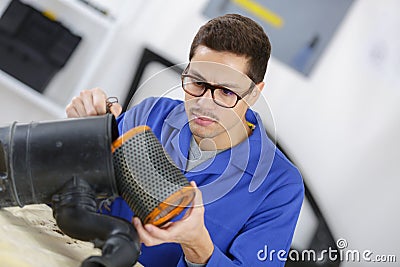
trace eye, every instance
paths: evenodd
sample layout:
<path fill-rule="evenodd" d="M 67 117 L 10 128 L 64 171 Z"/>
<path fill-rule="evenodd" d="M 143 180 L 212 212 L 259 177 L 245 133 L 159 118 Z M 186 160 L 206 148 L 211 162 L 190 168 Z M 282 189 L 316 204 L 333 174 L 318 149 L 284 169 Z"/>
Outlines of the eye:
<path fill-rule="evenodd" d="M 205 83 L 201 81 L 197 80 L 192 80 L 192 84 L 191 82 L 192 85 L 191 85 L 194 90 L 203 91 L 205 87 Z"/>
<path fill-rule="evenodd" d="M 221 87 L 221 91 L 223 95 L 228 96 L 234 96 L 235 94 L 235 93 L 228 89 L 224 88 L 222 89 Z"/>
<path fill-rule="evenodd" d="M 204 86 L 204 82 L 198 81 L 194 81 L 195 85 L 199 87 L 203 87 Z"/>

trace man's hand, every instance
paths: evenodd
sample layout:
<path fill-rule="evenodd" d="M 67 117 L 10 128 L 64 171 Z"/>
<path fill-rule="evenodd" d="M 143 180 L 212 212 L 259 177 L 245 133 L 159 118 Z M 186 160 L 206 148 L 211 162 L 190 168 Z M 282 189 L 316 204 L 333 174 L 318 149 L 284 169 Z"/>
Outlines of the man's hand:
<path fill-rule="evenodd" d="M 104 91 L 98 88 L 94 88 L 94 89 L 82 91 L 79 96 L 73 98 L 70 104 L 67 105 L 66 110 L 67 116 L 70 118 L 83 117 L 90 116 L 94 116 L 106 114 L 107 109 L 107 96 Z M 121 105 L 117 103 L 113 103 L 109 108 L 111 113 L 116 117 L 121 113 L 122 109 Z"/>
<path fill-rule="evenodd" d="M 164 243 L 172 242 L 180 244 L 187 260 L 193 263 L 203 264 L 207 262 L 213 252 L 214 248 L 210 235 L 204 224 L 204 209 L 201 191 L 196 186 L 195 182 L 191 182 L 191 185 L 195 188 L 196 194 L 192 205 L 181 220 L 174 222 L 170 222 L 164 225 L 160 228 L 150 224 L 143 225 L 137 217 L 133 218 L 133 222 L 138 232 L 141 241 L 147 246 L 152 246 Z"/>

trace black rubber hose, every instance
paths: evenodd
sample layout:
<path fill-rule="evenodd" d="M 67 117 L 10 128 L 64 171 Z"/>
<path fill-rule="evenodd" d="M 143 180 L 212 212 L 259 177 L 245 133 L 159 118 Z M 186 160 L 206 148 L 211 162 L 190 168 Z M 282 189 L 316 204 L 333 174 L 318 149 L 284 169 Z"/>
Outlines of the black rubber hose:
<path fill-rule="evenodd" d="M 57 222 L 57 224 L 62 231 L 69 236 L 80 240 L 93 242 L 96 247 L 102 248 L 102 256 L 91 256 L 82 263 L 81 267 L 131 267 L 136 263 L 140 253 L 140 243 L 138 235 L 133 225 L 129 222 L 122 219 L 102 214 L 96 212 L 97 207 L 94 193 L 90 186 L 85 180 L 75 177 L 64 186 L 61 192 L 53 196 L 53 215 Z"/>

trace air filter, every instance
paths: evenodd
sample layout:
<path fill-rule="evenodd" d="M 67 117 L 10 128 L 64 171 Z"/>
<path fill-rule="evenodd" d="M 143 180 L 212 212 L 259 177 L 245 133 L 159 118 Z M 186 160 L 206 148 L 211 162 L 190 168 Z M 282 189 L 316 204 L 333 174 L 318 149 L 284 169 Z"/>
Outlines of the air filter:
<path fill-rule="evenodd" d="M 148 126 L 138 126 L 125 133 L 112 143 L 112 147 L 114 167 L 118 190 L 120 194 L 127 203 L 144 224 L 149 223 L 159 226 L 169 221 L 183 211 L 185 207 L 189 206 L 193 199 L 195 194 L 194 188 L 191 186 L 186 178 L 165 151 L 155 135 Z"/>

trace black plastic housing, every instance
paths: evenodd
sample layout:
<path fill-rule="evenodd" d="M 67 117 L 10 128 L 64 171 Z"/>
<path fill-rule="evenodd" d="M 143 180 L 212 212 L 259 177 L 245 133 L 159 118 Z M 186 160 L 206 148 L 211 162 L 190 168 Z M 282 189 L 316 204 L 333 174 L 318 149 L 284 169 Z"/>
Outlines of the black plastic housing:
<path fill-rule="evenodd" d="M 53 195 L 59 191 L 66 183 L 74 177 L 78 177 L 88 182 L 93 188 L 97 196 L 111 197 L 118 196 L 112 160 L 111 143 L 117 136 L 115 130 L 115 120 L 112 115 L 108 114 L 103 116 L 28 123 L 14 123 L 9 126 L 0 128 L 0 207 L 19 206 L 42 203 L 50 203 Z"/>

